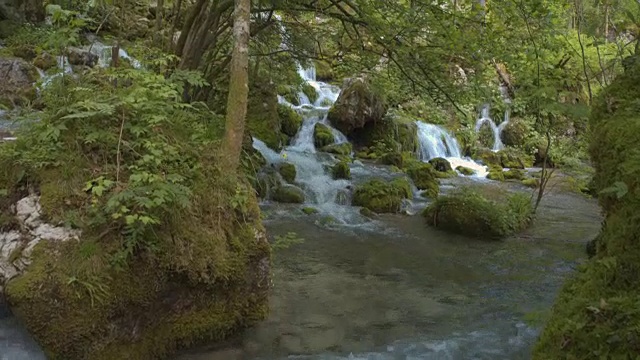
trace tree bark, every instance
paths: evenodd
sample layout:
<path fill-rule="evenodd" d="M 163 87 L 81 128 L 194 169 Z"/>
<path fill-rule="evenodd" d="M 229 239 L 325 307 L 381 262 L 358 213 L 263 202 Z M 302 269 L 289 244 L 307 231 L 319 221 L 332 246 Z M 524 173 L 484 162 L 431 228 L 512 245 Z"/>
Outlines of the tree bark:
<path fill-rule="evenodd" d="M 227 171 L 237 171 L 240 161 L 247 108 L 248 96 L 248 51 L 250 31 L 250 0 L 235 0 L 233 33 L 234 39 L 234 44 L 230 69 L 230 81 L 227 108 L 227 112 L 225 122 L 225 133 L 222 144 L 222 158 Z"/>

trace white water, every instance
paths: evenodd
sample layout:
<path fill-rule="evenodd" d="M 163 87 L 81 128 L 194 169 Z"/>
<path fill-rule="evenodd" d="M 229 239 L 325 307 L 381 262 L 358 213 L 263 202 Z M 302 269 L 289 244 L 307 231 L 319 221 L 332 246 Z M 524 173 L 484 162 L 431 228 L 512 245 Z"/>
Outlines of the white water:
<path fill-rule="evenodd" d="M 491 128 L 494 138 L 494 142 L 492 148 L 493 151 L 498 151 L 504 149 L 504 145 L 501 140 L 501 134 L 505 127 L 508 125 L 510 117 L 509 116 L 509 110 L 507 109 L 504 116 L 503 122 L 498 125 L 493 121 L 489 115 L 489 105 L 484 105 L 481 111 L 480 117 L 476 123 L 475 131 L 479 132 L 482 127 L 486 124 Z"/>
<path fill-rule="evenodd" d="M 468 167 L 476 172 L 472 177 L 481 178 L 485 178 L 488 173 L 487 167 L 480 165 L 471 159 L 462 157 L 460 147 L 456 139 L 448 132 L 437 125 L 424 123 L 420 121 L 416 121 L 418 139 L 419 143 L 418 158 L 422 161 L 426 162 L 434 158 L 446 158 L 454 169 L 459 166 Z"/>

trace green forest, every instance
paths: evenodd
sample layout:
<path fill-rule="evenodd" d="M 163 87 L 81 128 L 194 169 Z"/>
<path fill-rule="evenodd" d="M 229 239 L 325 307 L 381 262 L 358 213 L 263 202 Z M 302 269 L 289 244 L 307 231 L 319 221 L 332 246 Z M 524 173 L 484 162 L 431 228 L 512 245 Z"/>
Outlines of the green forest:
<path fill-rule="evenodd" d="M 451 334 L 451 329 L 432 324 L 461 322 L 464 304 L 486 316 L 491 309 L 477 282 L 496 288 L 504 275 L 490 275 L 492 266 L 511 269 L 508 279 L 520 279 L 501 298 L 512 308 L 499 321 L 527 322 L 533 334 L 520 349 L 477 339 L 472 345 L 500 355 L 461 349 L 456 358 L 501 359 L 640 359 L 640 151 L 640 1 L 623 0 L 0 0 L 0 301 L 36 343 L 38 355 L 48 359 L 173 359 L 195 349 L 250 337 L 295 308 L 303 317 L 318 311 L 321 299 L 287 303 L 286 290 L 300 297 L 312 287 L 293 288 L 295 281 L 312 283 L 302 269 L 316 263 L 313 280 L 359 269 L 362 283 L 377 275 L 369 267 L 420 272 L 429 286 L 412 279 L 383 283 L 410 287 L 393 301 L 380 294 L 344 303 L 343 316 L 354 323 L 370 308 L 391 318 L 387 325 L 362 325 L 370 340 L 347 341 L 356 325 L 316 325 L 300 325 L 302 336 L 277 328 L 278 344 L 243 352 L 243 358 L 364 354 L 403 339 Z M 438 296 L 452 302 L 422 303 L 444 284 L 462 294 Z M 414 315 L 428 308 L 434 314 L 442 309 L 444 318 Z M 308 259 L 330 252 L 333 264 Z M 325 306 L 336 295 L 327 279 Z M 394 240 L 380 229 L 405 230 Z M 502 324 L 478 321 L 495 332 Z M 457 275 L 466 265 L 474 275 Z M 537 300 L 526 306 L 517 296 Z M 432 359 L 427 351 L 412 358 Z"/>

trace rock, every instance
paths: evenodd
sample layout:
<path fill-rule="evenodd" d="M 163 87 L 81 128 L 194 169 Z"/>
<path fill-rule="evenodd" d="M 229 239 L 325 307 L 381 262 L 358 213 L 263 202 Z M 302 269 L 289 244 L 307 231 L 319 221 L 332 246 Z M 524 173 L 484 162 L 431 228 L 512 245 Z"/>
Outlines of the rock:
<path fill-rule="evenodd" d="M 282 185 L 273 190 L 272 199 L 275 201 L 282 203 L 304 203 L 305 198 L 304 193 L 301 189 L 295 186 L 291 185 Z"/>
<path fill-rule="evenodd" d="M 347 179 L 347 180 L 351 179 L 351 175 L 350 168 L 347 162 L 343 161 L 341 161 L 333 166 L 331 171 L 333 179 L 337 180 L 338 179 Z"/>
<path fill-rule="evenodd" d="M 521 180 L 522 185 L 532 188 L 537 188 L 539 185 L 539 179 L 537 178 L 528 178 Z"/>
<path fill-rule="evenodd" d="M 430 164 L 422 163 L 418 163 L 413 165 L 407 170 L 407 174 L 414 184 L 419 190 L 425 190 L 426 197 L 434 198 L 438 196 L 439 190 L 439 184 L 437 178 L 436 172 Z"/>
<path fill-rule="evenodd" d="M 476 237 L 493 239 L 502 238 L 524 229 L 530 222 L 532 214 L 532 208 L 529 194 L 523 193 L 512 194 L 499 200 L 494 200 L 472 188 L 459 188 L 444 196 L 439 197 L 422 212 L 428 225 L 461 234 Z M 504 192 L 498 192 L 501 196 Z"/>
<path fill-rule="evenodd" d="M 436 171 L 445 173 L 450 172 L 453 170 L 451 165 L 449 161 L 443 158 L 435 158 L 430 160 L 429 159 L 429 164 L 431 164 Z"/>
<path fill-rule="evenodd" d="M 314 130 L 314 144 L 317 149 L 319 149 L 335 143 L 335 139 L 333 134 L 330 128 L 325 125 L 320 123 L 316 123 Z"/>
<path fill-rule="evenodd" d="M 528 127 L 524 121 L 517 118 L 513 118 L 504 128 L 501 133 L 501 140 L 505 146 L 523 146 L 527 137 L 528 132 L 530 131 Z"/>
<path fill-rule="evenodd" d="M 0 103 L 10 107 L 19 106 L 35 99 L 36 95 L 34 84 L 38 77 L 38 73 L 34 66 L 22 59 L 16 58 L 0 58 L 0 85 Z"/>
<path fill-rule="evenodd" d="M 43 21 L 45 17 L 44 5 L 42 0 L 0 0 L 0 20 L 7 20 L 19 22 L 23 22 L 25 21 L 35 23 Z"/>
<path fill-rule="evenodd" d="M 259 198 L 267 198 L 272 191 L 282 185 L 282 183 L 275 169 L 269 167 L 264 169 L 259 173 L 257 175 L 257 179 L 255 188 Z"/>
<path fill-rule="evenodd" d="M 301 211 L 307 215 L 311 215 L 316 214 L 319 212 L 316 208 L 310 207 L 304 207 Z"/>
<path fill-rule="evenodd" d="M 96 55 L 86 50 L 81 49 L 73 47 L 69 47 L 67 50 L 67 54 L 68 60 L 71 65 L 80 66 L 94 67 L 98 63 L 99 57 Z"/>
<path fill-rule="evenodd" d="M 317 100 L 319 96 L 316 90 L 313 86 L 306 82 L 305 81 L 302 85 L 302 92 L 306 95 L 309 100 L 311 104 L 314 104 Z"/>
<path fill-rule="evenodd" d="M 504 178 L 508 180 L 510 179 L 519 180 L 523 180 L 525 177 L 524 171 L 520 169 L 511 169 L 505 172 L 504 173 Z"/>
<path fill-rule="evenodd" d="M 324 60 L 317 60 L 316 62 L 315 60 L 316 75 L 316 79 L 319 81 L 325 82 L 329 82 L 333 80 L 334 76 L 333 71 L 329 62 Z"/>
<path fill-rule="evenodd" d="M 246 122 L 247 129 L 250 135 L 261 140 L 270 148 L 276 151 L 280 151 L 288 136 L 282 133 L 281 115 L 278 102 L 277 95 L 273 86 L 265 81 L 254 80 L 250 85 Z M 289 133 L 293 133 L 293 127 L 285 129 Z"/>
<path fill-rule="evenodd" d="M 15 277 L 21 275 L 31 263 L 31 255 L 34 247 L 42 241 L 64 242 L 71 240 L 78 240 L 81 235 L 80 231 L 57 226 L 44 222 L 42 218 L 42 209 L 40 203 L 40 197 L 36 195 L 31 195 L 21 199 L 10 210 L 9 215 L 15 218 L 17 226 L 13 227 L 19 230 L 13 230 L 0 232 L 0 294 L 8 282 Z"/>
<path fill-rule="evenodd" d="M 360 209 L 359 213 L 363 216 L 368 218 L 372 218 L 376 217 L 376 213 L 375 213 L 367 208 L 364 207 Z"/>
<path fill-rule="evenodd" d="M 347 156 L 351 155 L 352 151 L 352 146 L 350 143 L 346 142 L 345 143 L 335 144 L 328 145 L 321 148 L 321 151 L 329 153 L 331 153 L 339 155 Z"/>
<path fill-rule="evenodd" d="M 328 118 L 332 125 L 348 137 L 354 130 L 363 128 L 367 124 L 376 122 L 382 120 L 386 112 L 386 105 L 383 99 L 377 92 L 373 90 L 369 82 L 363 78 L 354 78 L 344 81 L 343 89 L 335 103 L 328 113 Z"/>
<path fill-rule="evenodd" d="M 484 165 L 489 166 L 501 166 L 501 160 L 499 155 L 495 152 L 488 148 L 481 148 L 475 149 L 472 153 L 472 158 L 475 160 L 480 160 Z"/>
<path fill-rule="evenodd" d="M 37 56 L 33 61 L 34 66 L 41 69 L 45 71 L 49 69 L 57 66 L 57 61 L 55 57 L 46 52 L 43 52 Z"/>
<path fill-rule="evenodd" d="M 281 163 L 278 168 L 278 170 L 280 174 L 285 181 L 289 183 L 293 183 L 295 182 L 296 174 L 296 168 L 293 164 L 284 162 L 286 163 Z"/>
<path fill-rule="evenodd" d="M 32 61 L 36 56 L 37 55 L 34 47 L 30 45 L 18 45 L 12 49 L 13 54 L 17 57 L 24 59 L 28 61 Z"/>
<path fill-rule="evenodd" d="M 403 178 L 399 178 L 392 181 L 378 179 L 374 179 L 360 185 L 356 189 L 353 196 L 352 205 L 364 207 L 376 213 L 399 213 L 403 199 L 412 199 L 412 194 L 411 187 L 408 181 Z"/>
<path fill-rule="evenodd" d="M 470 176 L 475 174 L 476 173 L 475 170 L 463 166 L 459 166 L 455 168 L 458 171 L 462 174 L 466 176 Z"/>
<path fill-rule="evenodd" d="M 302 124 L 303 120 L 300 114 L 293 109 L 285 105 L 278 104 L 278 115 L 280 120 L 282 133 L 283 133 L 289 137 L 292 138 L 297 134 Z"/>
<path fill-rule="evenodd" d="M 504 181 L 505 179 L 505 173 L 502 168 L 498 166 L 498 167 L 491 166 L 487 175 L 486 178 L 491 180 L 500 181 Z"/>
<path fill-rule="evenodd" d="M 395 166 L 399 168 L 403 168 L 404 160 L 402 154 L 398 152 L 390 152 L 382 155 L 382 156 L 379 160 L 381 164 Z"/>

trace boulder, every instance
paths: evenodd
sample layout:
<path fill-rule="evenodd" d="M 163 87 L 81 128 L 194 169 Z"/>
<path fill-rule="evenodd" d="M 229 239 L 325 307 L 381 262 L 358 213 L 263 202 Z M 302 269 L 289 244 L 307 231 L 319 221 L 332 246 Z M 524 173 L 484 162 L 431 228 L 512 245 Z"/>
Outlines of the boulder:
<path fill-rule="evenodd" d="M 361 206 L 370 210 L 376 213 L 397 213 L 400 211 L 403 199 L 412 199 L 412 194 L 411 187 L 408 181 L 404 177 L 391 181 L 379 179 L 374 179 L 357 186 L 353 196 L 352 205 L 357 206 Z"/>
<path fill-rule="evenodd" d="M 502 141 L 505 146 L 523 146 L 525 143 L 529 129 L 527 125 L 522 119 L 514 118 L 506 125 L 502 131 L 500 136 Z"/>
<path fill-rule="evenodd" d="M 333 134 L 330 128 L 325 125 L 320 123 L 316 123 L 314 130 L 314 144 L 317 149 L 323 148 L 327 146 L 331 145 L 335 143 L 335 139 Z"/>
<path fill-rule="evenodd" d="M 284 203 L 304 203 L 304 192 L 299 188 L 295 186 L 291 185 L 282 185 L 273 190 L 272 199 L 277 202 Z"/>
<path fill-rule="evenodd" d="M 355 130 L 363 128 L 367 123 L 374 123 L 383 119 L 387 109 L 385 102 L 381 95 L 374 91 L 370 83 L 362 77 L 347 79 L 337 100 L 329 112 L 328 118 L 332 125 L 344 134 L 348 136 Z"/>
<path fill-rule="evenodd" d="M 298 132 L 302 124 L 303 120 L 300 114 L 293 109 L 286 105 L 278 104 L 278 115 L 280 120 L 282 133 L 289 137 L 289 138 L 293 138 Z"/>
<path fill-rule="evenodd" d="M 80 66 L 94 67 L 98 63 L 99 57 L 87 50 L 82 49 L 73 47 L 67 48 L 67 54 L 68 60 L 71 65 Z"/>
<path fill-rule="evenodd" d="M 459 166 L 455 168 L 458 171 L 463 175 L 468 176 L 474 175 L 476 173 L 473 169 L 462 166 Z"/>
<path fill-rule="evenodd" d="M 351 179 L 351 175 L 350 168 L 347 162 L 343 161 L 341 161 L 333 166 L 331 170 L 332 175 L 333 179 L 337 180 L 340 179 L 347 179 L 347 180 Z"/>
<path fill-rule="evenodd" d="M 439 192 L 439 183 L 437 179 L 437 173 L 430 164 L 422 163 L 414 164 L 407 169 L 407 174 L 414 184 L 419 190 L 425 190 L 423 193 L 428 197 L 433 198 L 437 197 Z"/>
<path fill-rule="evenodd" d="M 23 22 L 25 21 L 34 23 L 43 21 L 45 17 L 44 5 L 42 0 L 0 0 L 0 21 L 7 20 L 19 22 Z"/>
<path fill-rule="evenodd" d="M 37 69 L 34 66 L 22 59 L 18 58 L 0 58 L 0 85 L 0 104 L 11 107 L 15 106 L 19 106 L 31 100 L 35 99 L 36 95 L 34 84 L 38 77 Z"/>
<path fill-rule="evenodd" d="M 345 142 L 344 143 L 336 144 L 332 144 L 321 148 L 321 151 L 338 155 L 346 156 L 351 155 L 352 151 L 352 147 L 351 143 Z"/>
<path fill-rule="evenodd" d="M 269 148 L 279 152 L 288 136 L 282 133 L 281 115 L 278 105 L 277 95 L 272 85 L 259 79 L 254 79 L 250 85 L 246 121 L 247 130 L 251 136 L 259 139 L 265 143 Z M 293 133 L 293 127 L 285 129 L 288 133 Z"/>
<path fill-rule="evenodd" d="M 450 172 L 453 170 L 451 165 L 449 161 L 443 158 L 435 158 L 430 160 L 429 159 L 429 164 L 431 164 L 436 171 L 441 172 Z"/>
<path fill-rule="evenodd" d="M 50 54 L 46 52 L 43 52 L 37 56 L 33 61 L 34 66 L 41 69 L 46 71 L 47 70 L 57 66 L 57 61 L 55 57 Z"/>
<path fill-rule="evenodd" d="M 286 163 L 281 163 L 278 168 L 278 170 L 280 174 L 285 181 L 289 183 L 294 183 L 296 177 L 297 171 L 296 173 L 296 168 L 293 164 L 284 162 Z"/>

